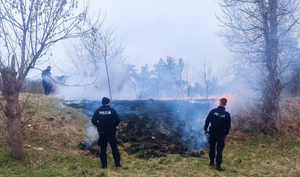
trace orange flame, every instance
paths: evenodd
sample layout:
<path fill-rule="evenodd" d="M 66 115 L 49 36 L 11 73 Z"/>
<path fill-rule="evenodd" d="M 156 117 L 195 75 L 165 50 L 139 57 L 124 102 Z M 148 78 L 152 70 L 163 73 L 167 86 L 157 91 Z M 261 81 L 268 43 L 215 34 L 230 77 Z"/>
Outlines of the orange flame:
<path fill-rule="evenodd" d="M 231 93 L 226 94 L 228 95 L 224 94 L 221 96 L 213 96 L 208 98 L 211 99 L 217 99 L 226 98 L 228 102 L 232 102 L 236 100 L 236 96 L 235 95 L 231 96 Z M 219 100 L 214 104 L 218 105 L 219 104 Z"/>
<path fill-rule="evenodd" d="M 168 97 L 159 98 L 159 100 L 175 100 L 176 99 L 175 95 L 174 97 L 166 98 Z"/>
<path fill-rule="evenodd" d="M 229 94 L 223 94 L 222 96 L 214 95 L 207 98 L 209 99 L 217 99 L 226 98 L 228 101 L 229 102 L 235 101 L 236 100 L 236 96 L 235 95 L 231 95 L 231 93 L 227 93 Z M 175 95 L 174 97 L 164 97 L 158 99 L 160 100 L 176 100 L 176 99 Z M 197 95 L 191 99 L 206 99 L 206 97 L 204 97 L 200 95 Z M 183 95 L 184 99 L 188 99 L 189 97 L 187 93 Z M 218 100 L 216 104 L 218 104 L 219 101 Z"/>
<path fill-rule="evenodd" d="M 184 99 L 189 99 L 189 97 L 187 93 L 185 94 L 184 95 Z"/>
<path fill-rule="evenodd" d="M 201 99 L 201 96 L 200 95 L 196 95 L 196 99 Z"/>

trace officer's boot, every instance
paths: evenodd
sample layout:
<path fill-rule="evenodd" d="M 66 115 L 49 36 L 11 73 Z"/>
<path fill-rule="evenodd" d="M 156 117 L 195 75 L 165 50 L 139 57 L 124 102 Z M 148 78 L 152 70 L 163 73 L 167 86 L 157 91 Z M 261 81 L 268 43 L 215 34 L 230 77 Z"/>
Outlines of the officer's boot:
<path fill-rule="evenodd" d="M 210 159 L 210 161 L 209 166 L 214 166 L 214 159 Z"/>
<path fill-rule="evenodd" d="M 221 167 L 221 164 L 217 164 L 216 169 L 218 171 L 224 171 L 225 169 Z"/>
<path fill-rule="evenodd" d="M 119 162 L 115 162 L 115 167 L 121 167 L 120 160 Z"/>

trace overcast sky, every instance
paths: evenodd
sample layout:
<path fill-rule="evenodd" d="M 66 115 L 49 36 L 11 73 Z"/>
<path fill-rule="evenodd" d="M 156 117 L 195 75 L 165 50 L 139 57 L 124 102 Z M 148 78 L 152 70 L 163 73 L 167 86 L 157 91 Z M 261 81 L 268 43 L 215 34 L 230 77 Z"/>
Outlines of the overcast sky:
<path fill-rule="evenodd" d="M 215 67 L 220 67 L 225 64 L 229 60 L 231 56 L 229 52 L 225 47 L 221 41 L 215 34 L 220 31 L 219 23 L 215 15 L 221 15 L 221 10 L 218 4 L 213 0 L 91 0 L 91 11 L 101 10 L 102 15 L 106 14 L 105 26 L 109 26 L 116 30 L 117 35 L 125 38 L 127 42 L 127 46 L 125 50 L 125 55 L 127 58 L 126 62 L 136 65 L 139 70 L 141 66 L 147 64 L 152 67 L 154 63 L 158 62 L 160 58 L 165 59 L 168 54 L 176 58 L 183 58 L 185 62 L 189 61 L 194 67 L 198 64 L 200 60 L 206 58 L 212 61 Z"/>
<path fill-rule="evenodd" d="M 136 69 L 140 70 L 141 66 L 148 64 L 150 68 L 161 58 L 165 60 L 168 55 L 172 55 L 175 59 L 182 58 L 186 64 L 188 62 L 194 68 L 199 67 L 199 62 L 205 58 L 212 62 L 215 74 L 222 67 L 226 66 L 231 59 L 232 55 L 226 48 L 216 33 L 221 31 L 220 22 L 217 20 L 216 15 L 221 16 L 222 12 L 215 0 L 122 0 L 90 0 L 91 14 L 95 14 L 101 10 L 101 14 L 105 19 L 104 23 L 105 27 L 110 27 L 115 30 L 115 34 L 125 39 L 127 43 L 124 54 L 127 63 L 136 65 Z M 45 69 L 49 63 L 52 67 L 52 75 L 58 75 L 69 74 L 61 71 L 68 70 L 67 55 L 64 48 L 68 47 L 68 42 L 61 42 L 51 47 L 50 52 L 52 56 L 46 55 L 50 60 L 43 63 L 40 69 Z M 39 77 L 39 73 L 35 76 Z"/>

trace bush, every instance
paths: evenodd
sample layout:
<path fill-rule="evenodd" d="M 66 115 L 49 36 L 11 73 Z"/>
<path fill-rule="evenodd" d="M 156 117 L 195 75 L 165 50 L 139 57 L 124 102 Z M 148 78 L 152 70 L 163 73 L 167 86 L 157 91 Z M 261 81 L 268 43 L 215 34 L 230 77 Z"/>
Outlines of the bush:
<path fill-rule="evenodd" d="M 246 107 L 237 109 L 237 112 L 234 112 L 232 115 L 232 127 L 242 132 L 248 133 L 253 132 L 257 133 L 261 131 L 263 129 L 264 125 L 263 121 L 262 120 L 262 115 L 261 110 L 262 110 L 259 104 L 254 104 L 250 105 L 250 104 Z"/>
<path fill-rule="evenodd" d="M 41 79 L 35 80 L 29 79 L 25 79 L 22 86 L 21 91 L 22 92 L 36 94 L 43 94 L 44 92 L 43 84 Z"/>
<path fill-rule="evenodd" d="M 280 103 L 280 115 L 278 120 L 276 120 L 276 125 L 274 129 L 274 135 L 291 135 L 288 137 L 294 137 L 299 135 L 300 129 L 300 97 L 289 97 L 283 99 Z M 261 106 L 258 102 L 257 104 L 248 105 L 247 107 L 239 109 L 234 113 L 232 115 L 232 125 L 233 129 L 240 131 L 244 133 L 259 133 L 263 132 L 264 124 L 262 120 Z"/>

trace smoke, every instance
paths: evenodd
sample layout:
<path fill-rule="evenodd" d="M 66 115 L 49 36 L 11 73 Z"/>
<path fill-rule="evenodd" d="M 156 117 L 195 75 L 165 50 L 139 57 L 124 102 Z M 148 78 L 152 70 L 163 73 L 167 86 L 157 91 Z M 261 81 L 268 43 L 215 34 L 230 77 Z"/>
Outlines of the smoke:
<path fill-rule="evenodd" d="M 110 97 L 109 90 L 108 82 L 105 68 L 103 66 L 98 69 L 97 73 L 93 73 L 93 75 L 89 76 L 80 71 L 75 74 L 68 77 L 63 77 L 67 80 L 62 80 L 63 84 L 57 83 L 56 86 L 56 91 L 53 93 L 58 97 L 67 100 L 101 100 L 103 96 Z M 110 81 L 112 94 L 112 98 L 119 99 L 117 100 L 124 99 L 134 99 L 134 93 L 131 85 L 127 82 L 128 74 L 128 66 L 122 66 L 116 63 L 112 63 L 110 72 Z"/>
<path fill-rule="evenodd" d="M 186 101 L 178 102 L 175 108 L 176 111 L 171 116 L 174 121 L 179 123 L 183 121 L 185 123 L 181 133 L 182 133 L 182 140 L 188 143 L 189 145 L 190 150 L 197 150 L 201 148 L 206 148 L 208 144 L 207 143 L 207 137 L 204 133 L 204 125 L 207 114 L 209 110 L 210 105 L 208 104 L 207 104 L 206 100 L 194 100 L 190 101 Z"/>
<path fill-rule="evenodd" d="M 205 148 L 207 145 L 207 136 L 203 133 L 204 122 L 209 111 L 216 106 L 216 102 L 219 98 L 213 99 L 209 101 L 202 99 L 191 100 L 183 99 L 183 95 L 187 93 L 187 88 L 193 88 L 189 96 L 190 98 L 199 94 L 193 87 L 189 87 L 188 83 L 181 77 L 180 70 L 172 70 L 172 74 L 164 68 L 166 63 L 161 60 L 156 66 L 155 72 L 149 71 L 147 66 L 143 67 L 139 74 L 132 64 L 122 65 L 112 62 L 109 68 L 109 73 L 112 95 L 112 102 L 119 100 L 136 100 L 138 101 L 152 99 L 156 100 L 152 104 L 160 103 L 170 112 L 169 118 L 173 121 L 174 126 L 181 128 L 181 139 L 189 144 L 191 149 Z M 94 74 L 88 75 L 79 69 L 77 74 L 70 77 L 62 84 L 58 84 L 56 87 L 55 95 L 66 100 L 77 100 L 82 103 L 86 103 L 85 112 L 91 118 L 96 109 L 101 106 L 100 100 L 104 97 L 110 97 L 107 76 L 105 66 L 100 66 Z M 213 90 L 213 93 L 217 95 L 232 93 L 231 96 L 234 96 L 237 92 L 233 90 L 239 84 L 232 82 L 223 84 L 219 89 Z M 89 122 L 86 134 L 86 141 L 91 142 L 97 140 L 98 136 L 96 128 Z M 115 107 L 118 113 L 122 115 L 147 113 L 149 110 L 132 110 L 126 110 L 116 103 L 111 107 Z M 227 110 L 234 109 L 234 104 L 237 100 L 229 100 Z M 172 101 L 158 101 L 157 99 L 165 98 L 168 99 L 170 97 L 176 99 Z M 165 114 L 163 117 L 158 111 L 157 116 L 158 119 L 166 119 Z M 174 60 L 169 60 L 169 67 L 174 65 Z M 181 59 L 177 65 L 183 67 L 183 62 Z"/>
<path fill-rule="evenodd" d="M 86 142 L 93 142 L 97 140 L 98 138 L 98 133 L 95 127 L 93 127 L 90 123 L 90 125 L 87 130 L 86 135 Z"/>
<path fill-rule="evenodd" d="M 157 100 L 150 100 L 136 101 L 134 100 L 130 101 L 126 100 L 122 101 L 118 100 L 112 102 L 112 107 L 116 109 L 121 119 L 121 122 L 125 122 L 130 119 L 134 117 L 140 116 L 144 117 L 145 116 L 149 119 L 155 122 L 155 129 L 159 127 L 160 125 L 169 132 L 178 132 L 172 135 L 174 139 L 178 138 L 185 142 L 189 147 L 190 150 L 205 148 L 207 147 L 207 137 L 204 133 L 203 127 L 205 118 L 208 111 L 208 106 L 206 102 L 200 101 L 194 102 L 178 100 L 171 100 L 167 101 Z M 70 101 L 66 102 L 71 106 L 78 104 L 83 105 L 82 108 L 83 108 L 88 117 L 92 117 L 95 110 L 101 105 L 101 101 L 80 100 L 82 101 Z M 88 127 L 86 134 L 86 142 L 94 142 L 98 139 L 98 134 L 96 128 L 89 122 Z M 150 131 L 155 131 L 152 129 Z M 146 131 L 150 130 L 143 130 Z"/>

